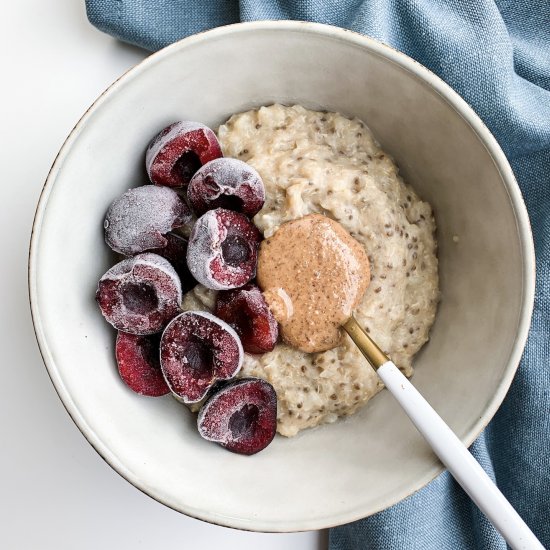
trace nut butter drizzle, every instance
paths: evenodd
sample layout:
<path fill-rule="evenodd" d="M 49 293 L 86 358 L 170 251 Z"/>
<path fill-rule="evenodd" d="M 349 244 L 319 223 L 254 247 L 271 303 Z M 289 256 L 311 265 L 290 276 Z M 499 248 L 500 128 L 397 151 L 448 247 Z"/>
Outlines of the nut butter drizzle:
<path fill-rule="evenodd" d="M 319 352 L 338 346 L 341 338 L 341 325 L 347 321 L 360 301 L 370 282 L 370 272 L 367 254 L 361 245 L 337 222 L 319 214 L 312 214 L 281 225 L 274 235 L 262 242 L 259 253 L 257 277 L 258 283 L 272 312 L 280 324 L 282 337 L 285 342 L 305 352 Z"/>

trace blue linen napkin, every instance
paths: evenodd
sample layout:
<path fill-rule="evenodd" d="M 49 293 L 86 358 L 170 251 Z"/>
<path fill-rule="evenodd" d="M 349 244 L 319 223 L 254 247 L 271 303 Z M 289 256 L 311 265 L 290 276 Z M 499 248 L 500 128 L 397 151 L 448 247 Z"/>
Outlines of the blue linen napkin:
<path fill-rule="evenodd" d="M 196 32 L 234 22 L 267 19 L 294 19 L 321 22 L 348 28 L 373 37 L 404 52 L 436 73 L 459 93 L 476 111 L 496 137 L 511 163 L 527 204 L 533 229 L 537 259 L 537 280 L 534 315 L 529 340 L 517 374 L 505 401 L 487 428 L 470 449 L 546 547 L 550 547 L 550 0 L 544 0 L 328 0 L 85 0 L 89 19 L 98 28 L 122 40 L 153 50 Z M 423 490 L 385 511 L 352 524 L 332 529 L 330 533 L 330 550 L 384 549 L 395 550 L 417 549 L 436 550 L 471 548 L 488 549 L 507 548 L 503 540 L 448 473 L 444 473 Z"/>

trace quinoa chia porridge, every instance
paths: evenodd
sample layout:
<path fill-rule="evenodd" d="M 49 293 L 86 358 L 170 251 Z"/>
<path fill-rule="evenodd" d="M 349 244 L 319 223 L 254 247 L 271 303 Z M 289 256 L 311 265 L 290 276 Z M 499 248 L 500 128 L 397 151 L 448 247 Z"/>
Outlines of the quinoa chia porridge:
<path fill-rule="evenodd" d="M 281 224 L 314 213 L 322 214 L 340 223 L 368 252 L 371 272 L 371 283 L 354 313 L 358 321 L 408 377 L 412 374 L 411 358 L 428 339 L 428 334 L 434 320 L 439 295 L 434 218 L 430 205 L 420 200 L 412 188 L 399 177 L 397 167 L 391 158 L 383 152 L 363 122 L 334 113 L 316 112 L 297 106 L 272 105 L 232 116 L 217 132 L 224 154 L 247 162 L 261 174 L 266 190 L 266 204 L 253 220 L 266 238 L 272 236 Z M 338 417 L 351 415 L 384 386 L 348 336 L 343 335 L 341 345 L 325 352 L 306 353 L 280 342 L 273 351 L 260 355 L 246 354 L 240 376 L 256 376 L 269 381 L 276 390 L 278 401 L 277 431 L 284 436 L 293 436 L 303 429 L 335 421 Z M 213 310 L 216 292 L 199 285 L 184 296 L 183 310 Z"/>

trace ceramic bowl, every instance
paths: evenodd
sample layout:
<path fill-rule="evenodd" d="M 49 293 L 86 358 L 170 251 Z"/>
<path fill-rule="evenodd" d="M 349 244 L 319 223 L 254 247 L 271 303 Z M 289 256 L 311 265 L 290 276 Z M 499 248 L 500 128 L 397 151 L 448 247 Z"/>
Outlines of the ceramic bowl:
<path fill-rule="evenodd" d="M 181 512 L 217 524 L 251 530 L 284 531 L 315 529 L 349 522 L 384 509 L 420 489 L 442 471 L 441 465 L 388 392 L 382 392 L 355 416 L 287 439 L 278 436 L 268 449 L 250 458 L 233 454 L 199 437 L 194 416 L 172 398 L 148 399 L 132 393 L 121 383 L 114 364 L 114 332 L 102 317 L 93 299 L 98 279 L 115 260 L 103 241 L 102 222 L 109 203 L 127 188 L 145 183 L 144 150 L 150 138 L 160 129 L 178 118 L 197 120 L 215 127 L 234 113 L 275 102 L 336 111 L 365 120 L 384 147 L 396 160 L 403 175 L 435 209 L 438 232 L 442 299 L 430 340 L 417 358 L 413 382 L 466 445 L 471 443 L 495 413 L 512 381 L 526 339 L 532 306 L 534 283 L 534 254 L 526 209 L 511 170 L 495 139 L 465 102 L 437 77 L 408 57 L 367 37 L 329 26 L 297 22 L 261 22 L 224 27 L 187 38 L 149 57 L 113 84 L 84 115 L 63 146 L 51 170 L 38 205 L 32 240 L 29 271 L 31 304 L 37 338 L 50 376 L 66 408 L 88 441 L 115 470 L 148 495 Z"/>

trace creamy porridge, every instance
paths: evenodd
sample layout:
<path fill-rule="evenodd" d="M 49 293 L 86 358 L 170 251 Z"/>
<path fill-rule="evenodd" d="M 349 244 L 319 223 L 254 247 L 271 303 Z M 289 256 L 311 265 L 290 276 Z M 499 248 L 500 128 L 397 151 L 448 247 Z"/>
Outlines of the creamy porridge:
<path fill-rule="evenodd" d="M 429 330 L 434 320 L 439 294 L 434 220 L 431 205 L 420 200 L 412 188 L 399 177 L 397 167 L 391 158 L 381 150 L 368 128 L 358 119 L 350 120 L 338 114 L 311 111 L 298 106 L 274 105 L 232 116 L 217 132 L 225 155 L 246 161 L 260 173 L 266 189 L 266 203 L 253 220 L 266 238 L 272 236 L 282 223 L 314 213 L 322 214 L 339 222 L 367 251 L 371 270 L 371 283 L 355 311 L 355 316 L 378 344 L 409 377 L 412 373 L 411 358 L 428 339 Z M 340 347 L 318 353 L 305 353 L 282 343 L 277 344 L 273 351 L 260 356 L 246 355 L 241 376 L 256 376 L 268 380 L 276 390 L 278 399 L 278 433 L 290 437 L 302 430 L 352 414 L 384 386 L 348 337 L 343 335 Z M 184 309 L 213 309 L 216 293 L 199 285 L 184 297 Z"/>

